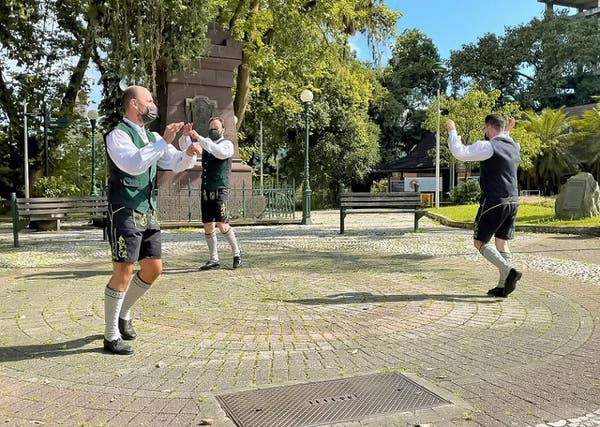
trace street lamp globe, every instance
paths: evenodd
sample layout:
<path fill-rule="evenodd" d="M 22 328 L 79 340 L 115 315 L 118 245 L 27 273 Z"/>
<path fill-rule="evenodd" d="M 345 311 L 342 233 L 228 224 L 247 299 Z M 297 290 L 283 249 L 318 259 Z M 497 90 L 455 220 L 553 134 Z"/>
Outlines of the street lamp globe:
<path fill-rule="evenodd" d="M 98 111 L 96 110 L 89 110 L 87 113 L 87 117 L 91 122 L 92 120 L 94 121 L 98 119 L 99 115 Z"/>
<path fill-rule="evenodd" d="M 313 92 L 308 89 L 304 89 L 306 90 L 303 90 L 300 96 L 301 101 L 304 103 L 309 103 L 313 101 Z"/>

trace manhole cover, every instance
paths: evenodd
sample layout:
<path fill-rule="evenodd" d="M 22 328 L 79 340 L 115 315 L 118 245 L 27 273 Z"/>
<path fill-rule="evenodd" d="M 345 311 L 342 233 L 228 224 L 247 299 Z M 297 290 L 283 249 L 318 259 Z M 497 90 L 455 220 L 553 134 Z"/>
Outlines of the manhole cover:
<path fill-rule="evenodd" d="M 277 387 L 219 395 L 215 397 L 231 419 L 240 427 L 297 427 L 314 426 L 345 421 L 353 421 L 372 416 L 430 408 L 451 403 L 400 374 L 378 374 L 311 383 Z"/>

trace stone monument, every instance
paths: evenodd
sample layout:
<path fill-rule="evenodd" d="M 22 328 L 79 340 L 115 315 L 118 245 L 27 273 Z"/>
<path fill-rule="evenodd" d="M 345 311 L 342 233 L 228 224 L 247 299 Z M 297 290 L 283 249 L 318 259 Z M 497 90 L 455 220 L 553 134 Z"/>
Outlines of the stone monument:
<path fill-rule="evenodd" d="M 573 219 L 597 216 L 600 214 L 600 190 L 598 184 L 590 173 L 585 172 L 581 172 L 576 175 L 568 179 L 561 189 L 555 203 L 555 214 L 556 218 L 565 219 Z"/>
<path fill-rule="evenodd" d="M 237 120 L 234 114 L 232 88 L 234 84 L 233 71 L 241 63 L 242 49 L 240 44 L 230 38 L 229 34 L 213 23 L 209 28 L 208 35 L 210 45 L 207 55 L 196 60 L 191 71 L 158 76 L 157 97 L 160 119 L 160 129 L 164 129 L 167 123 L 179 121 L 192 122 L 196 130 L 203 136 L 207 136 L 209 118 L 217 115 L 223 118 L 225 123 L 225 137 L 233 142 L 235 151 L 232 161 L 232 170 L 230 184 L 232 188 L 252 189 L 252 179 L 251 168 L 242 163 L 239 154 L 236 126 Z M 171 171 L 158 171 L 159 200 L 159 217 L 164 220 L 198 220 L 200 211 L 199 204 L 199 190 L 201 182 L 201 163 L 197 162 L 195 168 L 176 174 Z M 189 217 L 188 211 L 194 212 L 193 218 Z M 188 188 L 196 189 L 191 193 Z"/>

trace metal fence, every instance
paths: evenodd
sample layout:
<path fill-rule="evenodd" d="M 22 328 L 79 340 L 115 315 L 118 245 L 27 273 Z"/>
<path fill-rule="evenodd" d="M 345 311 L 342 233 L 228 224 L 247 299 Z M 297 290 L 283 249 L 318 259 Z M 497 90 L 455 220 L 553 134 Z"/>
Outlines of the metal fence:
<path fill-rule="evenodd" d="M 228 210 L 230 219 L 280 219 L 284 218 L 295 219 L 295 201 L 296 195 L 295 186 L 291 186 L 282 186 L 278 188 L 261 188 L 257 187 L 251 188 L 233 188 L 229 189 Z M 160 187 L 158 191 L 158 208 L 159 218 L 163 221 L 174 221 L 189 222 L 201 220 L 201 210 L 200 205 L 201 191 L 200 187 L 195 187 L 189 184 L 174 184 L 170 186 Z"/>

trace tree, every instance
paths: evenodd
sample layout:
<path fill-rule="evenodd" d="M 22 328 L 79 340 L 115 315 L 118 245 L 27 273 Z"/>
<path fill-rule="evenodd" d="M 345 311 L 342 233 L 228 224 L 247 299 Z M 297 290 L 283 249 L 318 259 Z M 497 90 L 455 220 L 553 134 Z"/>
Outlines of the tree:
<path fill-rule="evenodd" d="M 596 181 L 600 180 L 600 112 L 597 110 L 600 109 L 600 102 L 594 109 L 585 111 L 580 119 L 573 119 L 570 123 L 576 132 L 569 134 L 567 138 L 573 142 L 572 148 L 574 154 L 585 169 L 596 176 Z"/>
<path fill-rule="evenodd" d="M 350 186 L 356 183 L 366 181 L 372 168 L 380 160 L 378 147 L 379 129 L 368 116 L 369 105 L 381 90 L 374 71 L 350 56 L 342 69 L 332 69 L 313 86 L 314 101 L 310 106 L 310 174 L 315 206 L 332 206 L 341 185 Z M 248 135 L 243 131 L 244 147 L 255 146 L 252 151 L 256 152 L 258 142 L 256 138 L 259 122 L 263 122 L 264 150 L 269 158 L 274 159 L 289 176 L 296 177 L 299 185 L 304 170 L 305 116 L 299 99 L 289 99 L 289 103 L 274 103 L 270 85 L 260 84 L 261 90 L 253 94 L 245 128 L 249 130 Z M 256 165 L 258 159 L 254 156 L 250 162 Z"/>
<path fill-rule="evenodd" d="M 577 170 L 577 160 L 571 153 L 569 149 L 571 143 L 566 132 L 570 126 L 570 122 L 562 108 L 557 110 L 546 108 L 539 115 L 532 111 L 525 112 L 526 121 L 523 128 L 537 137 L 541 142 L 541 149 L 534 159 L 534 166 L 531 170 L 533 177 L 546 194 L 554 194 L 558 192 L 562 179 L 566 176 L 571 174 Z"/>
<path fill-rule="evenodd" d="M 519 100 L 524 107 L 534 108 L 549 107 L 557 108 L 563 105 L 586 104 L 600 91 L 600 77 L 597 72 L 600 62 L 600 34 L 598 30 L 600 20 L 598 16 L 585 17 L 581 15 L 570 16 L 565 12 L 556 13 L 546 12 L 541 20 L 536 18 L 526 24 L 515 27 L 507 27 L 503 36 L 487 34 L 479 39 L 476 44 L 466 44 L 461 50 L 452 52 L 450 60 L 453 91 L 457 93 L 475 83 L 485 90 L 498 89 L 505 95 L 510 95 Z"/>
<path fill-rule="evenodd" d="M 397 39 L 389 63 L 383 71 L 381 78 L 382 86 L 386 91 L 381 99 L 374 107 L 371 113 L 375 121 L 381 127 L 381 136 L 380 141 L 382 162 L 397 159 L 407 152 L 416 144 L 422 140 L 426 131 L 421 125 L 425 117 L 422 111 L 422 107 L 435 96 L 437 90 L 438 76 L 434 71 L 435 64 L 440 61 L 439 54 L 432 41 L 421 32 L 413 29 L 404 31 Z M 442 90 L 446 89 L 444 83 Z"/>
<path fill-rule="evenodd" d="M 249 98 L 253 90 L 252 79 L 257 72 L 270 80 L 270 95 L 276 104 L 294 103 L 299 91 L 299 84 L 316 87 L 315 83 L 326 76 L 332 68 L 340 69 L 349 53 L 347 46 L 348 38 L 358 32 L 366 34 L 371 41 L 385 40 L 393 31 L 399 14 L 388 9 L 382 0 L 336 0 L 325 2 L 310 0 L 292 0 L 284 2 L 269 0 L 237 0 L 218 5 L 217 21 L 242 43 L 242 61 L 237 70 L 234 104 L 234 110 L 238 120 L 238 129 L 242 126 Z"/>
<path fill-rule="evenodd" d="M 506 117 L 512 116 L 520 117 L 522 113 L 518 103 L 508 101 L 502 97 L 500 90 L 494 90 L 487 92 L 474 85 L 463 97 L 454 99 L 445 97 L 441 97 L 441 108 L 447 111 L 448 117 L 455 121 L 459 135 L 466 146 L 483 139 L 485 118 L 488 114 L 499 113 Z M 529 132 L 527 126 L 523 126 L 522 121 L 518 121 L 516 126 L 510 134 L 521 146 L 521 156 L 520 167 L 525 170 L 530 170 L 533 166 L 533 160 L 539 153 L 541 143 L 538 135 Z M 437 132 L 438 108 L 437 102 L 432 102 L 427 111 L 427 118 L 424 126 L 432 132 Z M 441 164 L 452 165 L 455 161 L 446 144 L 440 143 L 440 150 Z M 446 141 L 448 134 L 443 122 L 443 116 L 440 125 L 440 141 Z M 478 162 L 466 162 L 467 174 L 478 167 Z M 433 149 L 430 155 L 434 159 L 435 153 Z"/>

